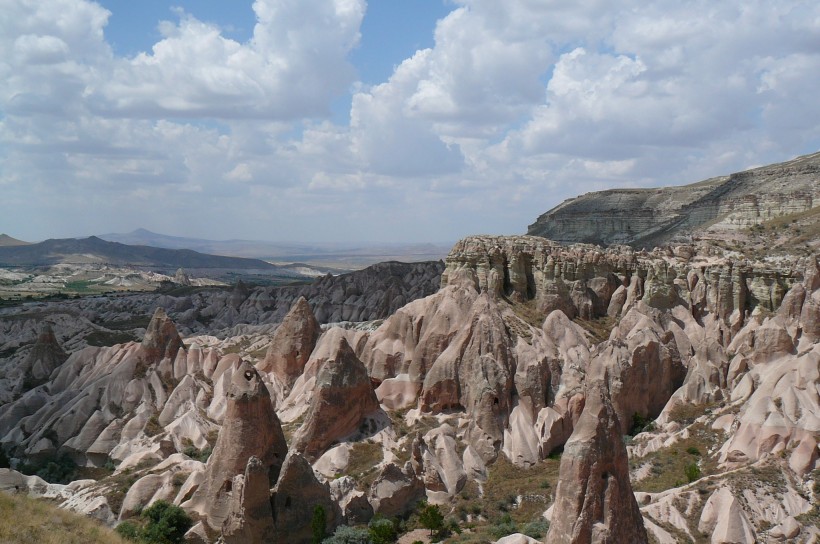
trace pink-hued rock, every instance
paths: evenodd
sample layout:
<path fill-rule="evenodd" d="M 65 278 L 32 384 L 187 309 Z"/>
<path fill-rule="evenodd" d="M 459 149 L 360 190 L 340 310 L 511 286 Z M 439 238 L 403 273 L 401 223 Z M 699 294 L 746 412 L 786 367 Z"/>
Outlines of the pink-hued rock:
<path fill-rule="evenodd" d="M 616 414 L 609 400 L 605 383 L 598 382 L 587 386 L 586 404 L 562 455 L 551 525 L 546 542 L 550 544 L 633 543 L 638 544 L 648 542 L 642 518 L 630 484 L 627 453 L 621 437 L 621 427 Z"/>
<path fill-rule="evenodd" d="M 275 375 L 278 379 L 288 390 L 302 373 L 321 333 L 320 325 L 316 320 L 310 306 L 304 297 L 300 297 L 293 305 L 291 309 L 275 331 L 269 347 L 263 360 L 256 367 L 262 372 L 269 372 Z"/>
<path fill-rule="evenodd" d="M 239 361 L 233 366 L 230 386 L 227 392 L 228 401 L 224 420 L 213 452 L 208 461 L 203 482 L 186 505 L 190 509 L 198 512 L 202 517 L 202 522 L 208 534 L 218 534 L 231 511 L 236 477 L 245 474 L 251 457 L 257 458 L 266 472 L 269 484 L 276 481 L 287 453 L 287 445 L 278 418 L 275 414 L 269 393 L 256 369 L 249 362 Z M 253 468 L 254 477 L 263 469 Z"/>
<path fill-rule="evenodd" d="M 317 375 L 311 403 L 303 424 L 294 438 L 293 449 L 301 453 L 307 458 L 314 461 L 334 442 L 357 431 L 365 417 L 374 414 L 379 408 L 379 404 L 366 369 L 343 337 L 339 337 L 335 350 L 335 357 L 324 362 Z"/>

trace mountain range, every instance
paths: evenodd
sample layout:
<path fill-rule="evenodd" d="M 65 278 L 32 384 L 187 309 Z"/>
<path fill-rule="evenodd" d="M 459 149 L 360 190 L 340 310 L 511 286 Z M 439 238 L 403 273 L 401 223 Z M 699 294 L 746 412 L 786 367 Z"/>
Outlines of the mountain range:
<path fill-rule="evenodd" d="M 141 245 L 128 245 L 116 242 L 110 242 L 94 236 L 81 239 L 51 239 L 32 244 L 0 246 L 0 266 L 49 266 L 59 264 L 107 264 L 121 266 L 148 267 L 166 269 L 186 268 L 191 269 L 218 269 L 255 270 L 265 271 L 276 270 L 276 266 L 262 260 L 212 255 L 202 253 L 188 249 L 174 249 L 160 248 Z"/>

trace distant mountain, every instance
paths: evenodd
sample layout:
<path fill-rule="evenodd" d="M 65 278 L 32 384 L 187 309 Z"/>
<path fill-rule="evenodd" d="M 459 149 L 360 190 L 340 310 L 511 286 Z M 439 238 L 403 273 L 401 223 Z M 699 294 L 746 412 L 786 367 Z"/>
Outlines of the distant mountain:
<path fill-rule="evenodd" d="M 256 258 L 292 263 L 299 262 L 314 266 L 318 263 L 333 268 L 337 267 L 345 269 L 362 268 L 378 262 L 393 260 L 408 262 L 417 262 L 443 259 L 447 254 L 452 244 L 440 245 L 427 243 L 409 244 L 404 243 L 386 244 L 292 243 L 272 242 L 236 239 L 222 241 L 164 235 L 141 228 L 128 233 L 113 233 L 98 235 L 104 240 L 134 245 L 145 245 L 173 249 L 189 249 L 215 255 Z"/>
<path fill-rule="evenodd" d="M 152 247 L 143 245 L 130 245 L 106 241 L 93 236 L 85 239 L 51 239 L 34 244 L 0 247 L 0 266 L 47 266 L 61 263 L 80 264 L 102 263 L 120 266 L 147 267 L 166 269 L 184 268 L 189 269 L 223 269 L 273 271 L 279 268 L 262 260 L 210 255 L 187 249 L 172 249 Z"/>
<path fill-rule="evenodd" d="M 8 247 L 29 245 L 32 243 L 16 239 L 3 233 L 4 234 L 0 234 L 0 247 Z"/>
<path fill-rule="evenodd" d="M 781 217 L 802 214 L 820 205 L 820 152 L 788 161 L 715 178 L 684 186 L 646 189 L 616 189 L 589 193 L 568 200 L 540 216 L 528 229 L 528 234 L 540 236 L 563 243 L 629 244 L 635 247 L 649 248 L 669 242 L 677 237 L 703 233 L 731 233 Z"/>

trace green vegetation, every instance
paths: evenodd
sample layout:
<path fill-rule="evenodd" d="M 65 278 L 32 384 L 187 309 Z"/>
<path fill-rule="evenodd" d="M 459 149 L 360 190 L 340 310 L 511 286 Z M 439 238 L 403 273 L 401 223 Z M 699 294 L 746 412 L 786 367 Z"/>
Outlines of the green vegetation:
<path fill-rule="evenodd" d="M 632 484 L 635 491 L 658 492 L 693 482 L 706 475 L 717 473 L 717 462 L 716 458 L 705 453 L 710 451 L 716 446 L 720 439 L 718 432 L 713 430 L 709 426 L 702 423 L 697 423 L 689 426 L 689 436 L 668 447 L 658 450 L 640 458 L 629 460 L 632 468 L 647 464 L 650 466 L 649 475 Z M 696 414 L 690 414 L 689 417 L 696 418 Z"/>
<path fill-rule="evenodd" d="M 653 420 L 638 413 L 633 414 L 631 430 L 628 433 L 629 436 L 634 436 L 643 432 L 651 432 L 656 428 Z"/>
<path fill-rule="evenodd" d="M 377 515 L 370 522 L 368 526 L 370 539 L 373 544 L 393 544 L 398 538 L 398 529 L 396 523 L 392 520 Z"/>
<path fill-rule="evenodd" d="M 370 538 L 370 534 L 368 530 L 360 527 L 352 527 L 343 525 L 337 528 L 333 535 L 323 540 L 323 544 L 373 544 Z"/>
<path fill-rule="evenodd" d="M 166 501 L 160 500 L 143 510 L 138 521 L 126 521 L 117 526 L 116 531 L 121 537 L 143 544 L 174 544 L 181 543 L 185 534 L 193 523 L 191 519 L 183 509 Z"/>
<path fill-rule="evenodd" d="M 57 507 L 45 501 L 32 499 L 23 494 L 12 495 L 0 492 L 0 542 L 7 543 L 58 544 L 123 544 L 124 542 L 115 532 L 87 517 Z"/>
<path fill-rule="evenodd" d="M 313 544 L 321 544 L 327 535 L 326 532 L 326 513 L 324 507 L 320 505 L 315 505 L 311 521 L 312 540 Z"/>
<path fill-rule="evenodd" d="M 418 513 L 419 521 L 424 528 L 430 530 L 430 536 L 433 537 L 435 533 L 441 531 L 444 527 L 444 517 L 438 505 L 431 505 L 423 502 L 419 507 Z"/>
<path fill-rule="evenodd" d="M 50 483 L 66 484 L 75 479 L 77 472 L 77 464 L 66 454 L 60 454 L 43 458 L 39 460 L 22 463 L 17 469 L 25 475 L 35 475 Z"/>

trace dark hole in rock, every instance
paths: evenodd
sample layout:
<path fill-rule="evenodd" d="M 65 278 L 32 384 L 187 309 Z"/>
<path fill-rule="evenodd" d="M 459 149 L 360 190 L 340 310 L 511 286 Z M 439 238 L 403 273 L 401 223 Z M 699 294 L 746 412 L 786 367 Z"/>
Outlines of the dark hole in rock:
<path fill-rule="evenodd" d="M 244 373 L 245 378 L 250 381 L 253 377 L 253 373 L 249 370 Z"/>

